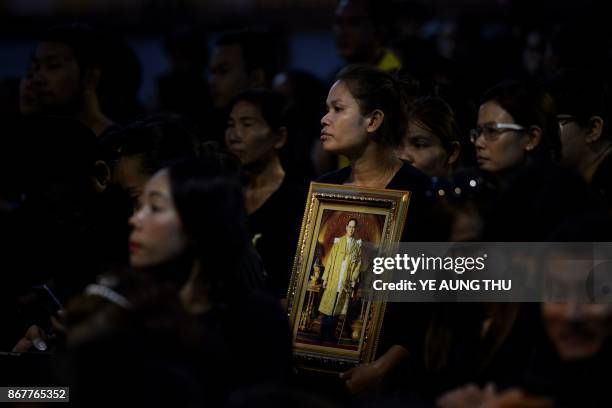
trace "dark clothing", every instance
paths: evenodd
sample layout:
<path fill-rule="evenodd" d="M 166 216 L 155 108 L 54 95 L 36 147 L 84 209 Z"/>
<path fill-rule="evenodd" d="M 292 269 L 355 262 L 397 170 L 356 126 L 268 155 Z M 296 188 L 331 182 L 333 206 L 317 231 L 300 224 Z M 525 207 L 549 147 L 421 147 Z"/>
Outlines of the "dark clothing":
<path fill-rule="evenodd" d="M 228 395 L 237 390 L 262 385 L 279 385 L 289 380 L 292 364 L 290 331 L 287 317 L 277 300 L 261 292 L 255 291 L 231 304 L 214 305 L 212 309 L 201 316 L 200 320 L 206 332 L 216 345 L 214 351 L 215 361 L 218 365 L 215 370 L 205 369 L 214 375 L 209 380 L 213 381 L 214 387 L 206 386 L 213 392 Z"/>
<path fill-rule="evenodd" d="M 408 214 L 401 238 L 401 241 L 435 241 L 435 231 L 431 231 L 428 227 L 429 219 L 429 211 L 431 204 L 426 198 L 425 193 L 430 186 L 430 178 L 407 162 L 403 162 L 402 166 L 385 188 L 396 190 L 409 191 L 412 193 L 408 210 Z M 344 184 L 350 176 L 351 172 L 351 167 L 346 167 L 339 170 L 321 176 L 317 181 L 322 183 L 337 184 Z"/>
<path fill-rule="evenodd" d="M 268 285 L 273 294 L 279 298 L 284 298 L 287 294 L 288 285 L 291 274 L 305 203 L 305 194 L 298 184 L 293 183 L 286 176 L 279 188 L 254 212 L 248 216 L 248 230 L 254 246 L 261 257 L 268 276 Z"/>
<path fill-rule="evenodd" d="M 572 170 L 565 169 L 551 163 L 534 163 L 516 170 L 513 174 L 506 177 L 506 186 L 501 187 L 497 197 L 492 206 L 492 211 L 486 216 L 484 237 L 486 241 L 546 241 L 550 239 L 552 233 L 568 220 L 572 218 L 591 211 L 598 210 L 597 204 L 581 176 Z"/>
<path fill-rule="evenodd" d="M 603 203 L 606 207 L 608 213 L 612 214 L 612 154 L 608 154 L 598 167 L 590 183 L 590 187 L 593 192 Z"/>

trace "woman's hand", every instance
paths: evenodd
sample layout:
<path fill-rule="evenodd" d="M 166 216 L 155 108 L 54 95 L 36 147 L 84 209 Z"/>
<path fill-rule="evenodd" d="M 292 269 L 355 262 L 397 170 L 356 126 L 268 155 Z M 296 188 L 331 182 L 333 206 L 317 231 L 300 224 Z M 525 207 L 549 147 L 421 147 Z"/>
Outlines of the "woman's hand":
<path fill-rule="evenodd" d="M 408 357 L 408 353 L 407 349 L 400 345 L 392 345 L 386 353 L 370 364 L 365 364 L 351 369 L 340 374 L 340 378 L 345 380 L 346 385 L 351 393 L 361 393 L 380 389 L 384 380 L 388 373 L 392 371 L 400 362 Z"/>
<path fill-rule="evenodd" d="M 31 325 L 25 333 L 24 337 L 19 340 L 13 349 L 13 352 L 27 352 L 33 349 L 40 351 L 46 351 L 48 347 L 47 344 L 48 337 L 40 327 L 36 325 Z"/>
<path fill-rule="evenodd" d="M 13 352 L 26 352 L 34 350 L 41 351 L 47 351 L 50 343 L 54 341 L 56 336 L 55 334 L 48 334 L 40 327 L 36 325 L 31 325 L 27 330 L 25 334 L 17 343 L 13 349 Z M 60 311 L 58 318 L 52 315 L 50 319 L 51 323 L 52 333 L 65 334 L 66 330 L 63 321 L 63 311 Z"/>
<path fill-rule="evenodd" d="M 366 364 L 358 366 L 340 374 L 340 378 L 344 380 L 347 387 L 352 394 L 379 390 L 386 373 L 382 368 L 376 365 L 376 363 L 371 364 Z"/>
<path fill-rule="evenodd" d="M 437 408 L 456 408 L 479 407 L 485 399 L 485 392 L 476 385 L 474 384 L 468 384 L 468 385 L 454 389 L 442 395 L 436 402 Z"/>

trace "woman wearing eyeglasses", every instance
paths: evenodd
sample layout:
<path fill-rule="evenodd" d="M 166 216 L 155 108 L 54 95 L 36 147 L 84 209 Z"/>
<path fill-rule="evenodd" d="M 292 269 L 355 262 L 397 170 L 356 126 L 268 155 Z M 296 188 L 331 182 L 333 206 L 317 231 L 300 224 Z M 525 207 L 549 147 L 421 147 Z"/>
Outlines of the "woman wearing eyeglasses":
<path fill-rule="evenodd" d="M 560 168 L 557 164 L 561 148 L 558 125 L 553 99 L 541 86 L 531 83 L 506 80 L 485 92 L 478 113 L 477 127 L 471 131 L 470 138 L 475 147 L 478 166 L 487 175 L 497 182 L 499 190 L 498 199 L 494 201 L 492 211 L 485 224 L 485 239 L 497 241 L 543 241 L 566 220 L 574 215 L 591 210 L 591 203 L 585 185 L 577 174 Z"/>
<path fill-rule="evenodd" d="M 470 134 L 470 139 L 475 146 L 478 165 L 481 170 L 502 175 L 536 161 L 550 162 L 558 158 L 560 150 L 560 142 L 553 100 L 543 89 L 516 81 L 510 81 L 499 84 L 487 91 L 483 97 L 478 113 L 478 119 L 477 128 L 472 130 Z"/>

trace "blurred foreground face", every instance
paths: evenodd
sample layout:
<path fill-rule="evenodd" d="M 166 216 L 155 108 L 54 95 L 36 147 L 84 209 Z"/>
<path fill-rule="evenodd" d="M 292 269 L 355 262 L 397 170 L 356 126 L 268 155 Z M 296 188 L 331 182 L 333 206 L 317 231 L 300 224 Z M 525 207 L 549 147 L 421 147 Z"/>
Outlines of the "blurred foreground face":
<path fill-rule="evenodd" d="M 543 317 L 547 333 L 561 359 L 565 361 L 584 359 L 594 356 L 601 348 L 605 340 L 609 337 L 612 313 L 612 304 L 560 303 L 546 303 L 542 305 Z"/>
<path fill-rule="evenodd" d="M 580 254 L 572 257 L 562 253 L 559 258 L 550 260 L 548 266 L 548 282 L 547 286 L 549 298 L 553 301 L 542 304 L 542 315 L 546 331 L 560 358 L 565 361 L 585 359 L 596 355 L 611 333 L 612 323 L 612 303 L 604 303 L 609 301 L 607 291 L 610 281 L 610 267 L 605 263 L 601 264 Z M 601 302 L 593 304 L 593 300 Z"/>
<path fill-rule="evenodd" d="M 249 88 L 249 80 L 244 60 L 242 54 L 242 49 L 240 45 L 236 44 L 225 45 L 217 46 L 213 49 L 210 62 L 210 73 L 209 80 L 211 91 L 211 96 L 213 103 L 216 108 L 223 108 L 228 106 L 232 98 L 245 89 Z"/>
<path fill-rule="evenodd" d="M 448 177 L 450 168 L 449 155 L 442 143 L 439 137 L 437 136 L 423 124 L 417 121 L 410 121 L 401 145 L 397 150 L 398 157 L 405 160 L 431 177 Z"/>
<path fill-rule="evenodd" d="M 158 265 L 174 259 L 184 252 L 187 246 L 187 239 L 180 218 L 173 201 L 170 187 L 169 176 L 166 170 L 161 170 L 152 177 L 145 187 L 142 197 L 142 205 L 129 221 L 133 229 L 129 239 L 130 262 L 133 267 L 149 267 Z"/>
<path fill-rule="evenodd" d="M 43 108 L 52 112 L 63 111 L 72 107 L 78 102 L 78 96 L 82 91 L 83 87 L 81 83 L 81 71 L 77 61 L 74 56 L 71 47 L 65 44 L 50 42 L 41 42 L 38 46 L 32 59 L 31 73 L 35 91 Z"/>
<path fill-rule="evenodd" d="M 243 166 L 247 166 L 254 163 L 265 162 L 271 159 L 277 149 L 283 146 L 279 136 L 270 127 L 263 117 L 259 107 L 251 103 L 245 101 L 241 101 L 236 103 L 233 107 L 229 117 L 225 137 L 226 144 L 229 150 L 239 158 Z"/>

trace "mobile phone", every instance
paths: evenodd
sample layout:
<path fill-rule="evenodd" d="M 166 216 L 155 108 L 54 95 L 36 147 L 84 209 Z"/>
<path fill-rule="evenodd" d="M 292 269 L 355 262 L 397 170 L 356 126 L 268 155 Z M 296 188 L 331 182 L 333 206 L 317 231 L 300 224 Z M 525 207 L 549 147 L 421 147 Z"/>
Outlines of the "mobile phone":
<path fill-rule="evenodd" d="M 59 312 L 63 310 L 63 306 L 62 304 L 49 287 L 45 284 L 33 287 L 39 301 L 50 316 L 59 317 Z"/>

